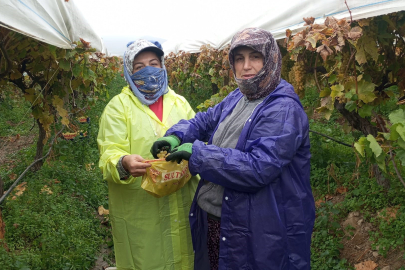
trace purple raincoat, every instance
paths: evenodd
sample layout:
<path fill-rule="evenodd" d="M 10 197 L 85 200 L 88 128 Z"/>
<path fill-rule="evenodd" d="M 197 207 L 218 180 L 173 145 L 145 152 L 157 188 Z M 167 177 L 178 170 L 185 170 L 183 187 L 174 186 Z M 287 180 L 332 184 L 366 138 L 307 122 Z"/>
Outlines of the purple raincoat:
<path fill-rule="evenodd" d="M 310 185 L 310 149 L 308 120 L 297 95 L 290 84 L 282 80 L 275 90 L 265 98 L 263 102 L 257 106 L 245 124 L 235 149 L 217 147 L 211 144 L 212 138 L 219 124 L 233 109 L 243 95 L 238 89 L 229 94 L 222 102 L 204 113 L 199 113 L 191 120 L 182 120 L 167 131 L 166 136 L 172 134 L 178 136 L 183 143 L 192 142 L 193 146 L 189 166 L 191 174 L 200 174 L 201 178 L 225 187 L 222 208 L 220 240 L 219 269 L 283 270 L 310 269 L 310 246 L 315 214 L 314 201 Z M 210 270 L 207 245 L 207 214 L 197 205 L 196 196 L 204 181 L 200 181 L 190 212 L 190 221 L 195 257 L 195 270 Z"/>

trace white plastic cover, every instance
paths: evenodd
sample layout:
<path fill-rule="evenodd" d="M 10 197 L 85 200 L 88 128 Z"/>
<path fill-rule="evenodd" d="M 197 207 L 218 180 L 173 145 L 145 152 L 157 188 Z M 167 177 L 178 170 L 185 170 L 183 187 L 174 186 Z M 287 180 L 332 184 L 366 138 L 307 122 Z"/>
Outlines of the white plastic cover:
<path fill-rule="evenodd" d="M 106 50 L 100 37 L 94 31 L 87 22 L 80 11 L 75 5 L 73 0 L 0 0 L 0 25 L 7 28 L 52 45 L 62 48 L 71 49 L 73 47 L 73 42 L 81 40 L 80 38 L 90 43 L 91 46 L 101 52 L 106 53 Z"/>
<path fill-rule="evenodd" d="M 228 10 L 224 10 L 221 14 L 222 23 L 218 26 L 218 21 L 213 19 L 208 16 L 206 21 L 198 23 L 194 22 L 195 26 L 195 31 L 189 35 L 190 38 L 179 40 L 169 40 L 162 44 L 164 50 L 166 55 L 171 52 L 178 53 L 180 50 L 188 52 L 199 52 L 202 45 L 209 44 L 214 48 L 221 49 L 230 43 L 232 36 L 238 31 L 248 27 L 258 27 L 270 31 L 276 39 L 280 39 L 285 38 L 286 29 L 290 29 L 295 33 L 302 30 L 304 27 L 303 17 L 312 17 L 316 18 L 316 23 L 323 23 L 326 17 L 332 16 L 338 19 L 345 18 L 351 18 L 344 0 L 279 0 L 275 1 L 267 0 L 267 4 L 254 0 L 248 0 L 242 5 L 238 5 L 236 1 L 229 5 Z M 353 20 L 381 15 L 403 10 L 405 10 L 405 0 L 346 0 L 351 11 Z M 250 8 L 253 6 L 257 9 L 253 13 Z"/>

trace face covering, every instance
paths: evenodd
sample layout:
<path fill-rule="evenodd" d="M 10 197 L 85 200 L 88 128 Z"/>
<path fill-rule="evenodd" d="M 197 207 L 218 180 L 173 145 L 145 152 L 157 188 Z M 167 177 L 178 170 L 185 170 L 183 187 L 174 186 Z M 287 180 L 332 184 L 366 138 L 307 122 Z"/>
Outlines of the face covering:
<path fill-rule="evenodd" d="M 162 88 L 167 88 L 166 70 L 162 68 L 158 68 L 150 66 L 147 66 L 130 76 L 133 82 L 139 91 L 144 95 L 147 100 L 154 100 L 155 98 Z"/>
<path fill-rule="evenodd" d="M 160 97 L 168 92 L 168 87 L 167 72 L 164 65 L 163 51 L 161 49 L 160 44 L 152 43 L 149 41 L 140 39 L 136 41 L 129 43 L 123 57 L 124 61 L 124 75 L 134 95 L 144 104 L 149 106 L 157 101 Z M 158 68 L 150 66 L 145 67 L 132 75 L 133 61 L 137 54 L 138 54 L 147 48 L 153 48 L 157 51 L 157 55 L 159 55 L 159 49 L 162 55 L 161 58 L 162 68 Z"/>
<path fill-rule="evenodd" d="M 150 66 L 145 67 L 137 72 L 129 76 L 128 70 L 124 64 L 124 75 L 126 79 L 129 84 L 132 91 L 137 98 L 144 104 L 149 106 L 157 101 L 160 97 L 168 92 L 167 77 L 167 73 L 165 68 L 158 68 Z"/>

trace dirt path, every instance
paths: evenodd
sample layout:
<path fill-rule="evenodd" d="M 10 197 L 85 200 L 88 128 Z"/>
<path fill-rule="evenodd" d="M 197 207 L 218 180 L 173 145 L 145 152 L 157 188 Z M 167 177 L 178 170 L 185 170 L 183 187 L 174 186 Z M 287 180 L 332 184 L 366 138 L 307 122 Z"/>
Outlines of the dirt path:
<path fill-rule="evenodd" d="M 35 142 L 36 135 L 35 131 L 30 134 L 25 136 L 19 136 L 19 135 L 7 137 L 0 137 L 0 165 L 4 164 L 7 161 L 12 157 L 19 151 L 31 145 Z"/>

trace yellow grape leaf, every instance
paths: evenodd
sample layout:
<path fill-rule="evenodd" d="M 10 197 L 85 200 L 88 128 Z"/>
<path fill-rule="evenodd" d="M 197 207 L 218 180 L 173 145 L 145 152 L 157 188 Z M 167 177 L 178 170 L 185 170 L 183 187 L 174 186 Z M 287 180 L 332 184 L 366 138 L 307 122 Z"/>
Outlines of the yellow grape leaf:
<path fill-rule="evenodd" d="M 377 61 L 380 54 L 379 55 L 377 44 L 374 39 L 368 36 L 364 36 L 362 39 L 362 44 L 364 49 L 373 59 L 373 60 Z"/>
<path fill-rule="evenodd" d="M 331 97 L 332 96 L 326 96 L 328 97 L 321 98 L 321 107 L 324 107 L 328 109 L 329 110 L 333 110 L 334 108 L 334 102 Z"/>
<path fill-rule="evenodd" d="M 69 119 L 65 117 L 62 117 L 61 123 L 66 126 L 70 123 Z"/>
<path fill-rule="evenodd" d="M 43 188 L 42 188 L 40 193 L 46 193 L 50 195 L 53 194 L 52 190 L 46 185 L 45 184 Z"/>
<path fill-rule="evenodd" d="M 62 117 L 62 121 L 61 121 L 63 125 L 68 125 L 69 123 L 69 121 L 67 117 L 68 115 L 68 113 L 66 109 L 64 109 L 63 104 L 64 104 L 62 98 L 61 100 L 58 96 L 54 96 L 52 102 L 52 103 L 57 110 L 58 114 Z"/>
<path fill-rule="evenodd" d="M 360 65 L 366 63 L 367 61 L 364 48 L 361 46 L 359 46 L 356 48 L 357 50 L 355 57 L 356 60 Z"/>
<path fill-rule="evenodd" d="M 322 114 L 325 118 L 325 119 L 329 120 L 333 111 L 334 110 L 330 110 L 326 107 L 319 107 L 315 109 L 315 111 Z"/>
<path fill-rule="evenodd" d="M 13 69 L 13 72 L 11 72 L 10 77 L 11 80 L 15 80 L 21 78 L 22 76 L 22 74 L 17 70 Z"/>
<path fill-rule="evenodd" d="M 359 142 L 355 142 L 354 146 L 358 153 L 360 153 L 360 155 L 364 157 L 365 155 L 365 151 L 364 151 L 366 146 L 368 145 L 368 142 L 366 138 L 365 137 L 361 137 L 358 141 Z"/>
<path fill-rule="evenodd" d="M 52 115 L 49 114 L 49 112 L 42 112 L 39 116 L 39 120 L 45 130 L 45 131 L 49 131 L 50 124 L 53 123 L 54 119 Z"/>
<path fill-rule="evenodd" d="M 355 270 L 373 270 L 378 266 L 375 262 L 371 261 L 364 261 L 366 262 L 362 262 L 358 264 L 355 264 Z"/>
<path fill-rule="evenodd" d="M 24 92 L 24 95 L 25 99 L 31 103 L 33 103 L 36 97 L 35 93 L 35 89 L 31 88 L 29 89 L 27 89 L 25 94 Z"/>
<path fill-rule="evenodd" d="M 331 93 L 331 88 L 323 88 L 325 89 L 321 91 L 319 95 L 320 98 L 321 96 L 321 98 L 329 96 Z"/>
<path fill-rule="evenodd" d="M 100 216 L 105 215 L 109 215 L 109 210 L 105 209 L 103 206 L 99 206 L 98 209 L 98 213 Z"/>
<path fill-rule="evenodd" d="M 398 204 L 397 206 L 389 207 L 385 208 L 380 211 L 377 212 L 377 217 L 384 219 L 387 221 L 394 220 L 396 219 L 398 214 L 398 209 L 399 211 L 400 207 Z"/>
<path fill-rule="evenodd" d="M 362 19 L 358 20 L 358 22 L 361 27 L 365 26 L 369 26 L 371 18 L 367 18 L 369 19 Z"/>
<path fill-rule="evenodd" d="M 85 164 L 86 170 L 89 171 L 96 169 L 92 166 L 94 166 L 94 163 L 88 163 L 90 164 Z"/>
<path fill-rule="evenodd" d="M 374 93 L 375 85 L 375 84 L 363 80 L 358 82 L 358 95 L 359 99 L 363 101 L 365 103 L 369 103 L 373 101 L 376 97 Z"/>
<path fill-rule="evenodd" d="M 26 190 L 26 186 L 27 182 L 24 182 L 16 186 L 14 190 L 15 193 L 14 196 L 10 199 L 15 200 L 17 196 L 21 196 L 24 192 Z"/>
<path fill-rule="evenodd" d="M 331 88 L 331 94 L 330 94 L 333 101 L 336 97 L 339 97 L 343 95 L 344 86 L 340 84 L 336 85 L 333 85 Z"/>

